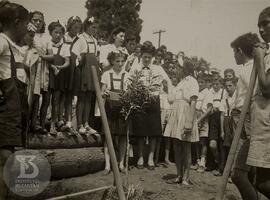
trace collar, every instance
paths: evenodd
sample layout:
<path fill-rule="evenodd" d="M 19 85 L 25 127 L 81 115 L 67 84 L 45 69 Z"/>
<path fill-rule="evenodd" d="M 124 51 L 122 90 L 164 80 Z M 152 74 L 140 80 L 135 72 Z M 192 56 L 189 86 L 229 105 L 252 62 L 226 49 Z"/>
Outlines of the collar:
<path fill-rule="evenodd" d="M 89 33 L 83 32 L 82 35 L 86 40 L 87 42 L 94 41 L 95 41 L 95 38 L 93 36 L 88 34 Z"/>
<path fill-rule="evenodd" d="M 56 48 L 59 48 L 63 43 L 63 39 L 61 39 L 61 41 L 57 43 L 54 43 L 52 40 L 52 46 Z"/>
<path fill-rule="evenodd" d="M 266 52 L 266 54 L 270 54 L 270 47 L 269 49 L 270 45 L 270 41 L 269 43 L 267 43 L 268 48 Z"/>

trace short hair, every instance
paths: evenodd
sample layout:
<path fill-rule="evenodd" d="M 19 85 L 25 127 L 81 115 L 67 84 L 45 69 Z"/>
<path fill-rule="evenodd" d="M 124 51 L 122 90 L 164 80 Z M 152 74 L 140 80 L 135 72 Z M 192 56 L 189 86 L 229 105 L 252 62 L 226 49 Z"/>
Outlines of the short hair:
<path fill-rule="evenodd" d="M 235 85 L 237 85 L 238 79 L 236 78 L 233 78 L 229 79 L 224 79 L 224 86 L 226 82 L 231 82 Z"/>
<path fill-rule="evenodd" d="M 235 39 L 232 43 L 231 41 L 231 47 L 234 48 L 238 49 L 239 47 L 244 53 L 244 54 L 250 58 L 252 58 L 253 47 L 256 43 L 260 42 L 258 35 L 254 33 L 248 33 L 244 34 Z"/>
<path fill-rule="evenodd" d="M 42 12 L 38 11 L 34 11 L 30 13 L 29 16 L 29 20 L 31 21 L 35 14 L 37 15 L 41 15 L 43 18 L 44 19 L 44 14 Z M 43 21 L 43 25 L 39 33 L 45 33 L 45 29 L 46 25 L 44 20 Z"/>
<path fill-rule="evenodd" d="M 127 34 L 125 38 L 125 42 L 127 43 L 131 41 L 136 41 L 134 42 L 139 43 L 141 38 L 140 37 L 139 35 L 131 34 Z"/>
<path fill-rule="evenodd" d="M 152 45 L 148 43 L 144 43 L 141 47 L 141 54 L 148 53 L 152 55 L 153 57 L 155 54 L 155 47 Z"/>
<path fill-rule="evenodd" d="M 123 57 L 126 61 L 127 55 L 126 54 L 119 52 L 113 52 L 113 51 L 109 53 L 107 57 L 108 62 L 109 60 L 110 65 L 113 65 L 113 62 L 116 58 L 121 57 Z"/>
<path fill-rule="evenodd" d="M 203 80 L 203 81 L 207 82 L 208 79 L 208 75 L 204 73 L 199 73 L 197 76 L 197 80 L 200 81 L 198 80 Z"/>
<path fill-rule="evenodd" d="M 234 74 L 232 75 L 235 76 L 235 71 L 233 69 L 229 68 L 228 68 L 224 70 L 224 75 L 228 73 Z"/>
<path fill-rule="evenodd" d="M 82 25 L 82 19 L 81 21 L 80 17 L 76 16 L 73 16 L 69 18 L 67 22 L 66 29 L 68 31 L 70 31 L 71 28 L 74 24 L 79 23 Z"/>
<path fill-rule="evenodd" d="M 65 30 L 64 25 L 63 27 L 59 21 L 55 21 L 57 22 L 51 22 L 48 27 L 48 30 L 50 34 L 51 34 L 56 27 L 60 27 L 64 34 L 65 32 Z"/>
<path fill-rule="evenodd" d="M 190 75 L 194 76 L 194 71 L 195 67 L 193 62 L 191 60 L 187 59 L 186 61 L 185 59 L 183 66 L 183 70 L 185 71 Z"/>
<path fill-rule="evenodd" d="M 2 30 L 14 23 L 16 19 L 27 20 L 29 16 L 29 14 L 28 10 L 21 5 L 15 3 L 11 3 L 7 1 L 1 1 L 0 4 L 0 26 Z"/>
<path fill-rule="evenodd" d="M 260 14 L 260 15 L 264 14 L 270 17 L 270 7 L 266 7 L 268 8 L 263 9 Z"/>

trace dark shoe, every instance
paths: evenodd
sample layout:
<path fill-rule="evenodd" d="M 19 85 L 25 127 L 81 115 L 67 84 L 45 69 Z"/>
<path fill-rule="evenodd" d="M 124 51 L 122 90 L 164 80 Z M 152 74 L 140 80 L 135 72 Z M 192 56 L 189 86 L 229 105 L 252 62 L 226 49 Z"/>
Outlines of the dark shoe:
<path fill-rule="evenodd" d="M 166 183 L 169 184 L 181 184 L 182 182 L 182 178 L 179 177 L 173 180 L 167 180 Z"/>
<path fill-rule="evenodd" d="M 137 164 L 137 168 L 139 169 L 143 169 L 144 167 L 143 163 L 142 165 Z"/>
<path fill-rule="evenodd" d="M 126 173 L 126 172 L 125 168 L 119 168 L 119 171 L 124 174 Z"/>
<path fill-rule="evenodd" d="M 46 128 L 42 128 L 42 130 L 38 133 L 43 134 L 47 134 L 48 132 Z"/>
<path fill-rule="evenodd" d="M 148 167 L 148 170 L 154 170 L 155 168 L 155 166 L 148 165 L 147 169 Z"/>
<path fill-rule="evenodd" d="M 106 168 L 103 172 L 104 175 L 106 175 L 110 174 L 111 170 L 107 169 Z"/>

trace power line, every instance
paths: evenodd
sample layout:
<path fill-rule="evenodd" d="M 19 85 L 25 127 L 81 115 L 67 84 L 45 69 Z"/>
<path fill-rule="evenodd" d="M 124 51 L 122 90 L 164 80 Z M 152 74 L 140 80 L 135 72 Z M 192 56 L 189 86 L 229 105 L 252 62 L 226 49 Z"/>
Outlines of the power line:
<path fill-rule="evenodd" d="M 152 34 L 158 34 L 159 39 L 158 40 L 158 47 L 160 47 L 161 41 L 161 34 L 166 32 L 166 30 L 161 30 L 161 29 L 157 31 L 152 32 L 154 33 Z"/>

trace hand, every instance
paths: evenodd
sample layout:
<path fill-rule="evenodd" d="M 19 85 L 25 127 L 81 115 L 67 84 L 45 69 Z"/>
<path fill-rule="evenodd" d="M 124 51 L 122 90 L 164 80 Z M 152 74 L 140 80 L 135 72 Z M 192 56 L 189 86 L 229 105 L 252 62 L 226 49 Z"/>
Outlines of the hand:
<path fill-rule="evenodd" d="M 184 128 L 184 134 L 186 135 L 187 134 L 191 134 L 191 129 Z"/>
<path fill-rule="evenodd" d="M 193 122 L 186 122 L 184 128 L 184 129 L 191 130 L 193 126 Z"/>
<path fill-rule="evenodd" d="M 109 93 L 108 90 L 106 90 L 102 92 L 101 95 L 104 99 L 105 98 L 109 97 Z"/>
<path fill-rule="evenodd" d="M 221 138 L 224 142 L 225 135 L 224 130 L 221 130 Z"/>
<path fill-rule="evenodd" d="M 52 68 L 55 76 L 58 75 L 59 71 L 60 71 L 57 66 L 53 65 L 51 65 Z"/>
<path fill-rule="evenodd" d="M 253 51 L 252 53 L 254 58 L 264 58 L 265 55 L 267 50 L 267 45 L 264 43 L 256 43 L 253 47 Z"/>
<path fill-rule="evenodd" d="M 72 100 L 72 106 L 75 106 L 77 103 L 77 96 L 74 96 Z"/>

